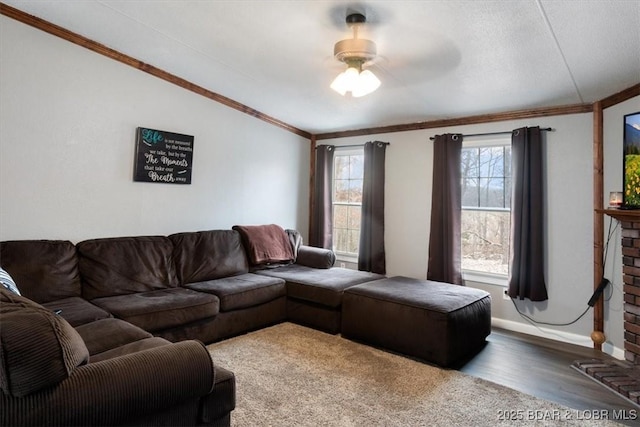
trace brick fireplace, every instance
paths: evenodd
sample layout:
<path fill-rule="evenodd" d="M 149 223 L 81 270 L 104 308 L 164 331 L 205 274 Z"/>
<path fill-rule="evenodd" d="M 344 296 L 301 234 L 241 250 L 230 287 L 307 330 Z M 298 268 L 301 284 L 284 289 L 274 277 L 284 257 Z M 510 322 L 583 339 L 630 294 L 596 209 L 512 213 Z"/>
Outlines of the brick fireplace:
<path fill-rule="evenodd" d="M 636 365 L 640 364 L 640 218 L 635 221 L 621 221 L 622 236 L 624 308 L 624 341 L 625 359 L 630 362 Z"/>
<path fill-rule="evenodd" d="M 615 211 L 607 210 L 606 213 L 620 221 L 622 246 L 624 306 L 624 343 L 625 361 L 595 359 L 575 361 L 571 366 L 619 394 L 640 408 L 640 211 Z"/>

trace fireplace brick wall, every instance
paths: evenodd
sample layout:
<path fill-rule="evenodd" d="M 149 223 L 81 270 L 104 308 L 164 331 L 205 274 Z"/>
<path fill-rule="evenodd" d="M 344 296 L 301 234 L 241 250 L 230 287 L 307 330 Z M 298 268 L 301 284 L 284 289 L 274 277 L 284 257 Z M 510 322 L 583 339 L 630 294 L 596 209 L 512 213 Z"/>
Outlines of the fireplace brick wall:
<path fill-rule="evenodd" d="M 637 221 L 621 221 L 622 233 L 623 279 L 624 301 L 624 337 L 625 359 L 631 363 L 636 364 L 640 364 L 640 219 Z"/>

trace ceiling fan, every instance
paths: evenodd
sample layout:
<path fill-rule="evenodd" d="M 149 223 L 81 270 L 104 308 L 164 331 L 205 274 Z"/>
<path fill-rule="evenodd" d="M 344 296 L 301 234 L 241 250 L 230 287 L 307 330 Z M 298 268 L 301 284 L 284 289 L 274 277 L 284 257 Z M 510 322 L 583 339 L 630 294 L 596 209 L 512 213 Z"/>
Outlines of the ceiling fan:
<path fill-rule="evenodd" d="M 342 40 L 336 43 L 334 47 L 334 57 L 340 61 L 347 65 L 347 69 L 336 77 L 330 85 L 332 89 L 344 96 L 348 91 L 354 97 L 360 97 L 373 92 L 380 86 L 381 82 L 370 70 L 362 68 L 368 63 L 376 58 L 377 54 L 376 43 L 370 40 L 358 38 L 358 32 L 360 27 L 366 22 L 366 18 L 363 14 L 357 13 L 352 13 L 346 16 L 346 24 L 353 30 L 353 38 Z"/>

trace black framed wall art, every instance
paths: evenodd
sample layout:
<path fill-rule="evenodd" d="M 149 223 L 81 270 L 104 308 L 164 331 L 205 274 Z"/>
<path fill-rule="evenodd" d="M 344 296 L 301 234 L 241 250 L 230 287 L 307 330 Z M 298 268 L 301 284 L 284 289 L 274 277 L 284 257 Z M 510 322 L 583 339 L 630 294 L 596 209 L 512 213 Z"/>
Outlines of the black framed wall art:
<path fill-rule="evenodd" d="M 158 183 L 185 184 L 191 184 L 194 136 L 186 135 L 142 127 L 138 127 L 136 133 L 136 149 L 134 169 L 134 181 Z"/>

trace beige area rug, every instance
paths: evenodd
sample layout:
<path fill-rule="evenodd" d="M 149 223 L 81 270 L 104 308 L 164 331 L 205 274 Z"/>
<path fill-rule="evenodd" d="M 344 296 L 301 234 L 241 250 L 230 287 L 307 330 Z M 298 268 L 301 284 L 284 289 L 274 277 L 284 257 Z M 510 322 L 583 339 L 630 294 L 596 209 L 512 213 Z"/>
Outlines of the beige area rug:
<path fill-rule="evenodd" d="M 616 425 L 612 422 L 587 420 L 592 414 L 574 410 L 530 396 L 502 386 L 452 370 L 446 370 L 308 328 L 289 323 L 284 323 L 207 346 L 217 364 L 232 370 L 236 374 L 237 396 L 236 408 L 232 413 L 232 426 L 455 426 L 536 425 Z"/>

